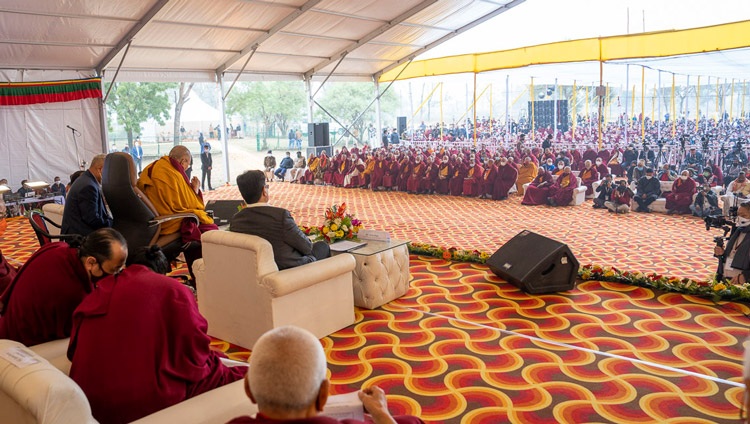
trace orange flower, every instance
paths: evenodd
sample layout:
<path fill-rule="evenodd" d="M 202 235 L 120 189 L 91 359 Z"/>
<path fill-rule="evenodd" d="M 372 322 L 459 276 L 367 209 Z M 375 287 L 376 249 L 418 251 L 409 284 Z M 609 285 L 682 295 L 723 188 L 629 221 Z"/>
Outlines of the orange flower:
<path fill-rule="evenodd" d="M 444 251 L 442 255 L 442 257 L 444 260 L 448 260 L 451 259 L 451 255 L 452 256 L 450 251 Z"/>

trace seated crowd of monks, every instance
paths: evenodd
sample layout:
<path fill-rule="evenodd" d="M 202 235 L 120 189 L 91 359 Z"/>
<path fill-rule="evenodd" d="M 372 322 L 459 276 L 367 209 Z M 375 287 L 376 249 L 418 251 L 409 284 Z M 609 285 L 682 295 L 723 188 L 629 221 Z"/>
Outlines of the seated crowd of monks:
<path fill-rule="evenodd" d="M 595 207 L 607 207 L 613 212 L 627 212 L 632 198 L 639 206 L 638 211 L 649 212 L 648 206 L 662 194 L 658 181 L 673 181 L 673 187 L 666 197 L 668 210 L 672 213 L 690 213 L 694 195 L 702 185 L 714 186 L 723 185 L 724 177 L 720 168 L 709 160 L 696 162 L 686 154 L 683 175 L 678 175 L 673 166 L 667 165 L 656 172 L 656 154 L 649 149 L 636 149 L 634 145 L 598 150 L 592 145 L 579 149 L 555 148 L 527 148 L 521 140 L 516 146 L 491 150 L 485 147 L 478 150 L 445 146 L 430 148 L 391 146 L 372 149 L 366 146 L 349 150 L 344 147 L 330 158 L 324 150 L 317 156 L 311 152 L 306 162 L 306 167 L 296 172 L 292 182 L 329 185 L 348 188 L 368 188 L 374 191 L 386 190 L 420 194 L 434 194 L 475 197 L 502 200 L 514 192 L 523 197 L 522 204 L 561 206 L 571 204 L 577 187 L 586 187 L 586 196 L 598 198 Z M 607 182 L 609 176 L 617 180 L 626 180 L 628 189 L 624 191 Z M 594 183 L 602 181 L 601 187 L 594 191 Z"/>

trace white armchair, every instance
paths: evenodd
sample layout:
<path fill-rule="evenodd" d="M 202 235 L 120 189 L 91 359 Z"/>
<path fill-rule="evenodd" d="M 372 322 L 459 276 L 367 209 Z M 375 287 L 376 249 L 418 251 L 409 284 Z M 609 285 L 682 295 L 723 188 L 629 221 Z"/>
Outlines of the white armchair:
<path fill-rule="evenodd" d="M 355 261 L 351 254 L 343 254 L 297 267 L 279 271 L 274 260 L 271 244 L 260 237 L 225 231 L 211 231 L 203 234 L 202 239 L 203 258 L 194 262 L 193 271 L 196 277 L 199 310 L 208 321 L 208 334 L 246 348 L 251 348 L 259 337 L 268 330 L 285 325 L 295 325 L 310 331 L 317 337 L 321 338 L 354 323 L 353 276 Z"/>
<path fill-rule="evenodd" d="M 42 210 L 45 216 L 60 227 L 62 225 L 62 221 L 64 209 L 64 205 L 59 204 L 55 203 L 47 203 L 42 206 Z M 52 235 L 60 235 L 60 229 L 54 226 L 48 226 L 48 232 Z"/>

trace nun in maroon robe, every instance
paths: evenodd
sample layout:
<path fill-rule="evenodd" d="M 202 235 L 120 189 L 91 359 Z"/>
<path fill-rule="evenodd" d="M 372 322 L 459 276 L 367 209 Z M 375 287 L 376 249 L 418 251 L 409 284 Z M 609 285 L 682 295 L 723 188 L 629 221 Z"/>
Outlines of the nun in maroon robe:
<path fill-rule="evenodd" d="M 696 182 L 689 175 L 689 171 L 685 170 L 681 174 L 680 178 L 676 179 L 673 183 L 671 192 L 666 195 L 666 204 L 665 206 L 669 214 L 691 214 L 690 206 L 693 202 L 693 196 L 696 192 Z"/>
<path fill-rule="evenodd" d="M 573 199 L 574 191 L 579 185 L 577 177 L 571 172 L 570 167 L 565 167 L 562 173 L 551 187 L 548 193 L 548 203 L 553 206 L 566 206 L 570 204 Z"/>
<path fill-rule="evenodd" d="M 73 311 L 93 288 L 89 275 L 80 258 L 78 249 L 62 242 L 48 244 L 39 249 L 22 267 L 0 298 L 0 339 L 11 339 L 28 346 L 70 337 Z"/>
<path fill-rule="evenodd" d="M 494 188 L 492 196 L 493 200 L 503 200 L 507 198 L 510 190 L 516 183 L 518 176 L 518 170 L 509 164 L 511 162 L 505 163 L 505 158 L 501 158 L 497 171 L 494 184 Z"/>
<path fill-rule="evenodd" d="M 93 415 L 100 423 L 127 423 L 158 411 L 200 394 L 243 378 L 247 367 L 226 367 L 220 360 L 220 355 L 211 349 L 206 320 L 199 312 L 192 292 L 174 279 L 156 273 L 141 265 L 132 265 L 117 275 L 110 276 L 100 281 L 96 290 L 80 304 L 73 314 L 73 330 L 67 356 L 72 362 L 70 376 L 83 390 L 91 405 Z"/>
<path fill-rule="evenodd" d="M 537 176 L 526 189 L 522 201 L 522 205 L 542 205 L 547 204 L 548 193 L 553 181 L 552 174 L 542 168 L 539 168 Z"/>

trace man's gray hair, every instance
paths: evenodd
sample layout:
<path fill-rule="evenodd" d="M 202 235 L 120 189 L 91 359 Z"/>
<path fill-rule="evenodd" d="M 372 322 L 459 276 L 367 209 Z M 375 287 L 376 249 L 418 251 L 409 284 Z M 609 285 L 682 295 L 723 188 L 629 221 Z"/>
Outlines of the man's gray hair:
<path fill-rule="evenodd" d="M 103 165 L 105 161 L 107 155 L 105 154 L 98 154 L 92 158 L 90 165 L 90 167 L 94 167 L 96 166 Z"/>
<path fill-rule="evenodd" d="M 326 379 L 326 357 L 320 342 L 308 331 L 292 326 L 285 326 L 271 330 L 260 337 L 253 348 L 246 377 L 251 392 L 261 411 L 269 408 L 286 411 L 303 411 L 314 403 L 319 393 L 322 382 Z"/>

